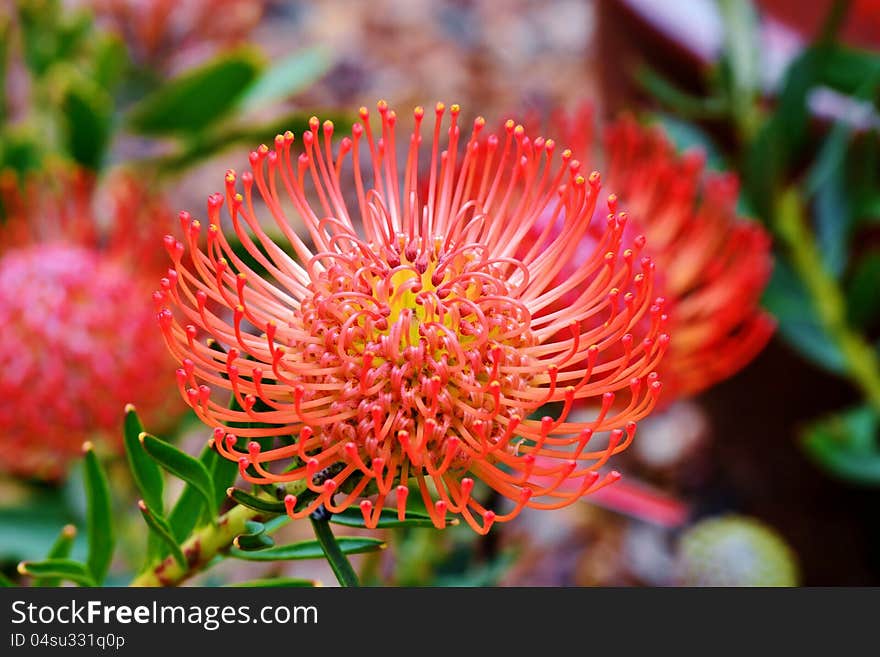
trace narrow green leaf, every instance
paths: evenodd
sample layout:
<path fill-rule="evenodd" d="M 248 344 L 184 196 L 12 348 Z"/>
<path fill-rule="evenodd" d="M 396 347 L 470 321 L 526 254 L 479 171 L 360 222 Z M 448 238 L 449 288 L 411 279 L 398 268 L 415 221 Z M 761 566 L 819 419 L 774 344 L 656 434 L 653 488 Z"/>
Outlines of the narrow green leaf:
<path fill-rule="evenodd" d="M 87 504 L 86 515 L 87 519 L 88 552 L 87 563 L 94 580 L 99 584 L 104 580 L 109 569 L 115 541 L 113 526 L 113 513 L 109 487 L 106 475 L 90 443 L 85 443 L 84 448 L 85 453 L 84 470 L 84 481 Z"/>
<path fill-rule="evenodd" d="M 168 82 L 136 105 L 129 116 L 129 124 L 133 130 L 142 134 L 156 135 L 169 134 L 198 134 L 231 111 L 246 89 L 256 78 L 262 67 L 260 57 L 252 50 L 241 50 L 225 54 L 196 69 L 191 70 Z"/>
<path fill-rule="evenodd" d="M 835 44 L 822 49 L 821 67 L 819 71 L 819 78 L 820 82 L 846 95 L 863 95 L 868 100 L 873 99 L 875 104 L 880 103 L 880 97 L 875 93 L 863 94 L 865 83 L 869 82 L 875 91 L 880 78 L 880 53 L 872 51 L 854 49 L 839 44 Z"/>
<path fill-rule="evenodd" d="M 163 500 L 164 480 L 160 469 L 156 462 L 147 454 L 138 437 L 145 431 L 133 405 L 129 404 L 125 408 L 124 440 L 127 459 L 134 481 L 147 507 L 153 514 L 164 515 L 164 504 Z"/>
<path fill-rule="evenodd" d="M 702 151 L 705 156 L 707 166 L 712 169 L 719 170 L 726 168 L 725 159 L 720 149 L 707 132 L 695 124 L 678 118 L 668 114 L 658 113 L 652 116 L 662 128 L 665 133 L 679 151 L 685 151 L 696 149 Z"/>
<path fill-rule="evenodd" d="M 150 529 L 163 543 L 181 567 L 187 568 L 187 561 L 185 555 L 175 539 L 171 528 L 166 519 L 160 515 L 152 513 L 144 501 L 139 499 L 138 507 L 146 523 Z"/>
<path fill-rule="evenodd" d="M 286 513 L 285 505 L 281 502 L 255 496 L 242 490 L 231 487 L 227 491 L 228 497 L 237 503 L 248 508 L 263 512 L 277 514 L 282 514 Z"/>
<path fill-rule="evenodd" d="M 21 562 L 18 567 L 19 574 L 41 578 L 53 578 L 73 582 L 82 586 L 93 587 L 98 585 L 89 566 L 70 559 L 52 559 L 39 562 Z"/>
<path fill-rule="evenodd" d="M 100 170 L 109 143 L 112 125 L 113 103 L 107 92 L 94 83 L 79 80 L 68 85 L 61 104 L 64 120 L 66 145 L 71 156 L 77 163 L 91 170 Z"/>
<path fill-rule="evenodd" d="M 177 541 L 182 542 L 187 538 L 205 513 L 206 507 L 203 494 L 193 485 L 187 483 L 168 516 L 170 526 Z M 214 449 L 206 445 L 198 459 L 208 471 L 212 471 L 219 457 Z"/>
<path fill-rule="evenodd" d="M 4 574 L 0 571 L 0 588 L 8 588 L 15 587 L 15 583 Z"/>
<path fill-rule="evenodd" d="M 411 527 L 435 527 L 429 515 L 423 513 L 407 511 L 405 520 L 399 520 L 397 512 L 389 509 L 383 509 L 376 528 Z M 341 513 L 334 514 L 329 520 L 333 523 L 350 527 L 366 527 L 362 513 L 358 508 L 350 507 Z M 454 521 L 448 524 L 456 524 Z"/>
<path fill-rule="evenodd" d="M 779 332 L 786 341 L 803 356 L 833 373 L 842 374 L 845 370 L 845 360 L 837 345 L 828 337 L 813 309 L 812 302 L 799 279 L 787 264 L 781 260 L 777 260 L 774 266 L 773 274 L 764 293 L 762 304 L 777 318 Z"/>
<path fill-rule="evenodd" d="M 192 457 L 166 442 L 148 433 L 142 432 L 139 437 L 140 441 L 146 452 L 171 474 L 183 480 L 192 486 L 202 497 L 207 507 L 210 517 L 215 518 L 217 514 L 217 502 L 214 495 L 213 481 L 209 471 L 202 462 Z"/>
<path fill-rule="evenodd" d="M 55 542 L 47 554 L 47 559 L 66 559 L 70 557 L 77 532 L 75 525 L 70 524 L 64 526 L 58 536 Z M 51 587 L 59 586 L 60 580 L 56 578 L 48 578 L 35 580 L 35 586 Z"/>
<path fill-rule="evenodd" d="M 256 79 L 244 94 L 241 100 L 242 109 L 247 110 L 288 98 L 311 85 L 327 72 L 331 64 L 331 59 L 325 48 L 313 47 L 293 54 L 274 63 Z"/>
<path fill-rule="evenodd" d="M 324 552 L 318 540 L 311 540 L 254 551 L 247 551 L 238 549 L 234 547 L 230 549 L 229 555 L 235 558 L 252 561 L 269 561 L 319 559 L 324 558 Z M 356 554 L 377 551 L 385 548 L 386 544 L 378 539 L 367 537 L 340 537 L 336 539 L 343 554 Z"/>
<path fill-rule="evenodd" d="M 880 252 L 875 251 L 866 254 L 857 264 L 851 276 L 846 290 L 847 298 L 847 309 L 850 321 L 855 325 L 861 327 L 866 327 L 877 321 L 880 316 L 880 295 L 877 288 L 880 280 Z"/>
<path fill-rule="evenodd" d="M 807 453 L 820 465 L 833 474 L 851 482 L 872 485 L 880 485 L 880 453 L 877 442 L 877 433 L 880 420 L 870 407 L 860 407 L 823 420 L 809 427 L 802 435 L 803 446 Z"/>
<path fill-rule="evenodd" d="M 317 587 L 321 585 L 315 580 L 309 580 L 303 579 L 278 577 L 280 578 L 270 578 L 253 580 L 239 583 L 231 584 L 230 587 L 261 588 L 303 587 Z"/>
<path fill-rule="evenodd" d="M 644 67 L 635 75 L 638 81 L 646 91 L 669 109 L 681 116 L 690 119 L 700 119 L 717 118 L 723 116 L 727 110 L 727 104 L 720 98 L 704 98 L 693 95 L 679 88 L 649 67 Z"/>
<path fill-rule="evenodd" d="M 234 539 L 233 544 L 236 548 L 247 551 L 266 549 L 274 545 L 274 540 L 268 535 L 266 526 L 262 523 L 255 521 L 249 521 L 245 523 L 246 531 Z"/>

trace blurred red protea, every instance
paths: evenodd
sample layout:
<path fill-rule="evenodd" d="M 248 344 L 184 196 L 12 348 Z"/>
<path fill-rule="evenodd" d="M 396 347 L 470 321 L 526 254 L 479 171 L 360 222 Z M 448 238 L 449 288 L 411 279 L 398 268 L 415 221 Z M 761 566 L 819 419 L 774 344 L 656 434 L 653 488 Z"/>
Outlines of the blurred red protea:
<path fill-rule="evenodd" d="M 594 139 L 592 111 L 585 105 L 575 113 L 556 121 L 560 134 L 586 162 L 594 159 L 593 153 L 605 163 L 607 180 L 631 215 L 630 230 L 647 236 L 647 250 L 659 267 L 658 288 L 666 300 L 674 339 L 660 371 L 664 382 L 663 404 L 700 392 L 737 372 L 754 358 L 771 336 L 776 323 L 758 305 L 772 269 L 769 234 L 758 223 L 741 218 L 737 213 L 738 181 L 734 175 L 707 172 L 702 154 L 694 152 L 679 155 L 660 129 L 640 126 L 631 118 L 622 118 L 606 127 L 602 140 Z"/>
<path fill-rule="evenodd" d="M 654 371 L 668 343 L 662 301 L 653 297 L 654 264 L 639 253 L 643 240 L 622 247 L 626 216 L 612 207 L 602 220 L 592 219 L 599 192 L 599 175 L 584 175 L 569 150 L 558 154 L 552 140 L 531 139 L 511 120 L 500 135 L 484 135 L 485 120 L 477 118 L 468 139 L 462 139 L 458 106 L 438 106 L 426 150 L 421 145 L 424 110 L 414 110 L 414 130 L 397 153 L 396 113 L 380 101 L 381 134 L 374 137 L 366 108 L 360 110 L 361 121 L 333 148 L 334 125 L 313 118 L 298 156 L 289 132 L 250 154 L 251 172 L 226 174 L 226 193 L 209 196 L 207 229 L 183 212 L 184 244 L 168 235 L 165 244 L 174 262 L 156 295 L 162 332 L 181 367 L 177 372 L 180 392 L 203 421 L 215 428 L 213 444 L 224 457 L 238 461 L 243 478 L 257 484 L 296 482 L 309 491 L 285 499 L 289 515 L 301 518 L 323 505 L 333 513 L 358 503 L 368 526 L 375 526 L 387 497 L 404 517 L 409 481 L 415 484 L 436 526 L 444 527 L 448 513 L 461 515 L 478 533 L 514 516 L 525 506 L 556 509 L 619 478 L 617 473 L 598 474 L 611 456 L 629 446 L 638 420 L 653 408 L 661 385 Z M 239 243 L 267 274 L 257 274 L 230 245 L 220 226 L 224 205 Z M 567 420 L 575 400 L 597 398 L 597 415 L 587 422 Z M 484 507 L 479 481 L 513 503 L 507 513 Z M 573 261 L 582 235 L 598 220 L 600 237 L 586 258 Z M 264 206 L 284 240 L 270 238 L 256 211 Z M 533 240 L 521 254 L 524 238 L 540 219 L 552 228 Z M 304 223 L 311 247 L 294 230 L 287 213 L 290 206 Z M 543 312 L 570 291 L 576 296 L 563 310 Z M 556 403 L 557 417 L 529 417 L 550 402 Z M 557 286 L 555 276 L 567 266 L 570 274 Z M 188 249 L 193 266 L 181 266 Z"/>
<path fill-rule="evenodd" d="M 120 442 L 124 405 L 135 401 L 148 418 L 153 412 L 170 410 L 161 377 L 155 376 L 168 360 L 161 340 L 156 339 L 151 308 L 139 302 L 154 280 L 157 262 L 144 259 L 144 240 L 161 230 L 168 213 L 131 178 L 119 175 L 106 184 L 110 197 L 103 208 L 95 198 L 94 179 L 87 173 L 55 171 L 51 180 L 31 176 L 21 189 L 13 173 L 0 174 L 0 326 L 0 367 L 4 374 L 0 381 L 0 471 L 46 479 L 60 477 L 69 461 L 79 455 L 82 442 L 99 437 L 113 444 Z"/>

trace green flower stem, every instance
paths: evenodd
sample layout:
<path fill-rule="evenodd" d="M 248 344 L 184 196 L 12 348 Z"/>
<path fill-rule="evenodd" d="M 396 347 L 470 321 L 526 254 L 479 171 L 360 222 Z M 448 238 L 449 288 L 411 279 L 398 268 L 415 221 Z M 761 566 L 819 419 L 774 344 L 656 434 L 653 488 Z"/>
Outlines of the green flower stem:
<path fill-rule="evenodd" d="M 340 584 L 345 587 L 360 587 L 358 577 L 345 554 L 341 550 L 329 525 L 329 519 L 321 517 L 316 517 L 314 513 L 310 518 L 317 538 L 332 569 Z"/>
<path fill-rule="evenodd" d="M 265 513 L 240 505 L 236 505 L 214 523 L 198 529 L 180 546 L 187 561 L 187 567 L 182 567 L 171 554 L 158 564 L 152 565 L 134 578 L 130 585 L 138 587 L 176 586 L 200 572 L 218 556 L 228 551 L 236 537 L 246 532 L 246 522 L 251 521 L 264 521 L 268 519 Z M 286 484 L 286 493 L 301 495 L 306 487 L 305 482 L 299 481 Z M 269 500 L 274 499 L 264 492 L 261 496 Z"/>
<path fill-rule="evenodd" d="M 860 334 L 849 326 L 846 316 L 846 305 L 844 296 L 836 281 L 823 265 L 815 239 L 807 225 L 805 209 L 798 189 L 791 187 L 782 192 L 777 199 L 774 215 L 775 229 L 789 251 L 792 263 L 811 298 L 819 319 L 825 331 L 839 349 L 844 359 L 846 371 L 875 411 L 880 414 L 880 365 L 873 348 Z"/>
<path fill-rule="evenodd" d="M 196 531 L 181 547 L 187 561 L 187 567 L 183 567 L 170 555 L 156 565 L 141 573 L 131 582 L 131 586 L 140 587 L 176 586 L 198 573 L 218 555 L 228 550 L 237 536 L 245 532 L 245 522 L 252 520 L 261 520 L 262 514 L 255 510 L 238 505 L 220 517 L 215 525 L 206 525 Z"/>

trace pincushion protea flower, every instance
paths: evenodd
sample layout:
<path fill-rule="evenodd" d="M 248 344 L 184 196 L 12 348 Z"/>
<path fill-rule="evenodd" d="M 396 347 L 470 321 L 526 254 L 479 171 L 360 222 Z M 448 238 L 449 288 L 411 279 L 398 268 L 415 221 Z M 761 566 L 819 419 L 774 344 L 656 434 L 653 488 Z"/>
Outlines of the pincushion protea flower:
<path fill-rule="evenodd" d="M 93 178 L 86 172 L 55 170 L 50 177 L 30 177 L 21 189 L 15 173 L 0 173 L 0 326 L 0 367 L 4 373 L 0 380 L 0 471 L 46 479 L 60 477 L 69 461 L 79 456 L 83 441 L 98 438 L 119 443 L 125 403 L 136 402 L 148 418 L 172 410 L 161 376 L 155 375 L 168 361 L 161 339 L 157 339 L 152 308 L 139 302 L 154 283 L 158 262 L 144 261 L 144 243 L 154 241 L 169 213 L 129 176 L 115 176 L 106 184 L 112 198 L 100 201 L 95 199 Z"/>
<path fill-rule="evenodd" d="M 639 253 L 642 241 L 622 247 L 626 216 L 612 205 L 606 218 L 593 219 L 600 186 L 598 173 L 585 176 L 569 150 L 558 154 L 553 140 L 527 138 L 523 127 L 508 121 L 502 134 L 484 136 L 485 119 L 477 118 L 463 148 L 458 106 L 437 105 L 427 151 L 421 146 L 424 109 L 414 110 L 414 129 L 398 158 L 395 112 L 380 101 L 381 135 L 374 136 L 367 109 L 333 153 L 334 124 L 312 119 L 298 156 L 289 131 L 250 154 L 251 172 L 226 174 L 226 192 L 208 197 L 208 226 L 182 212 L 183 243 L 168 235 L 165 244 L 174 262 L 156 295 L 159 322 L 170 350 L 182 365 L 176 374 L 182 395 L 202 420 L 215 428 L 213 444 L 224 457 L 238 461 L 242 477 L 255 485 L 304 481 L 310 494 L 285 497 L 288 514 L 299 519 L 323 506 L 333 513 L 358 503 L 368 526 L 375 526 L 388 496 L 404 518 L 409 482 L 414 482 L 437 528 L 446 525 L 448 513 L 461 515 L 477 532 L 486 533 L 494 522 L 512 519 L 523 507 L 557 508 L 618 479 L 618 473 L 598 474 L 610 457 L 630 445 L 638 421 L 654 407 L 661 385 L 654 371 L 668 343 L 662 299 L 653 298 L 654 264 Z M 231 247 L 221 227 L 224 206 L 240 244 L 269 274 L 260 276 Z M 503 514 L 480 504 L 478 481 L 513 501 L 513 509 Z M 567 416 L 576 400 L 595 398 L 600 411 L 591 421 L 570 422 Z M 601 222 L 600 237 L 590 255 L 574 262 L 576 247 L 592 222 Z M 270 237 L 256 212 L 259 199 L 291 250 Z M 284 207 L 290 205 L 303 220 L 312 248 L 295 232 Z M 549 229 L 528 244 L 523 239 L 540 219 Z M 558 403 L 558 416 L 529 417 L 548 403 Z M 545 310 L 568 292 L 575 297 L 565 309 Z M 568 266 L 566 281 L 556 286 L 553 279 Z M 442 122 L 449 115 L 448 140 L 444 140 Z M 220 391 L 232 394 L 232 404 L 225 404 Z M 193 266 L 181 263 L 187 249 Z"/>
<path fill-rule="evenodd" d="M 661 274 L 657 284 L 667 302 L 674 339 L 660 371 L 664 382 L 663 404 L 696 394 L 736 373 L 753 359 L 767 343 L 776 325 L 772 318 L 760 308 L 760 298 L 771 274 L 770 236 L 759 223 L 743 219 L 737 214 L 738 181 L 734 175 L 707 172 L 701 152 L 678 154 L 661 129 L 641 126 L 628 116 L 607 125 L 602 139 L 594 139 L 592 108 L 586 105 L 569 115 L 556 118 L 560 134 L 586 162 L 597 158 L 605 162 L 607 180 L 631 215 L 630 230 L 647 236 L 647 252 L 653 257 Z"/>

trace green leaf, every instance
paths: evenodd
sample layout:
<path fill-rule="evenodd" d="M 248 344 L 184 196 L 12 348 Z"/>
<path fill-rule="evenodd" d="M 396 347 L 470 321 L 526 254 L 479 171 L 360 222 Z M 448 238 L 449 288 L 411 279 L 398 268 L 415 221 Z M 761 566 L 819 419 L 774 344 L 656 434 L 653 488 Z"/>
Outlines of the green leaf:
<path fill-rule="evenodd" d="M 225 54 L 196 69 L 188 71 L 167 83 L 145 98 L 133 108 L 129 117 L 129 125 L 136 132 L 147 135 L 198 134 L 232 111 L 235 105 L 249 85 L 256 79 L 263 65 L 256 53 L 250 50 L 241 50 Z"/>
<path fill-rule="evenodd" d="M 865 327 L 869 325 L 880 316 L 880 294 L 878 294 L 878 281 L 880 281 L 880 252 L 874 251 L 865 255 L 858 263 L 849 281 L 846 291 L 848 317 L 851 323 L 860 327 Z"/>
<path fill-rule="evenodd" d="M 777 319 L 779 332 L 788 343 L 803 356 L 833 373 L 842 375 L 846 370 L 845 359 L 837 346 L 825 333 L 813 309 L 812 302 L 801 282 L 784 261 L 778 259 L 774 266 L 773 274 L 764 293 L 762 303 Z"/>
<path fill-rule="evenodd" d="M 285 505 L 281 502 L 252 495 L 240 489 L 230 487 L 227 491 L 228 497 L 237 503 L 251 509 L 263 512 L 277 514 L 285 514 L 286 510 Z"/>
<path fill-rule="evenodd" d="M 685 151 L 693 149 L 699 149 L 705 154 L 707 167 L 716 170 L 722 170 L 726 168 L 724 156 L 718 146 L 704 130 L 695 124 L 667 114 L 658 113 L 651 116 L 662 128 L 664 132 L 679 151 Z"/>
<path fill-rule="evenodd" d="M 181 493 L 176 503 L 168 516 L 169 524 L 176 540 L 182 542 L 187 538 L 198 523 L 205 505 L 203 496 L 195 486 L 187 485 Z"/>
<path fill-rule="evenodd" d="M 87 502 L 86 517 L 88 544 L 87 564 L 94 580 L 100 584 L 107 575 L 112 557 L 115 540 L 113 526 L 113 513 L 109 487 L 106 475 L 90 443 L 85 443 L 84 448 L 85 453 L 84 468 L 84 482 Z"/>
<path fill-rule="evenodd" d="M 383 509 L 381 513 L 377 528 L 407 527 L 434 527 L 434 523 L 426 513 L 407 511 L 406 518 L 402 521 L 398 519 L 397 512 L 389 509 Z M 330 522 L 350 527 L 366 527 L 362 513 L 358 508 L 350 507 L 340 513 L 335 514 L 330 518 Z M 448 524 L 457 524 L 453 521 Z"/>
<path fill-rule="evenodd" d="M 835 278 L 840 278 L 848 264 L 850 239 L 852 235 L 853 219 L 842 166 L 828 176 L 817 192 L 813 204 L 816 227 L 816 235 L 823 265 Z"/>
<path fill-rule="evenodd" d="M 146 523 L 155 536 L 159 538 L 168 549 L 179 565 L 183 568 L 187 568 L 188 564 L 184 553 L 175 539 L 171 528 L 166 519 L 162 515 L 155 514 L 151 511 L 143 500 L 139 500 L 138 507 Z"/>
<path fill-rule="evenodd" d="M 18 573 L 44 579 L 49 578 L 74 582 L 82 586 L 93 587 L 98 585 L 92 573 L 92 569 L 84 564 L 70 559 L 51 559 L 39 562 L 21 562 L 18 567 Z"/>
<path fill-rule="evenodd" d="M 877 432 L 880 421 L 872 408 L 866 406 L 852 409 L 844 413 L 823 420 L 809 427 L 802 435 L 802 444 L 807 453 L 824 468 L 835 475 L 849 481 L 862 484 L 880 485 L 880 453 L 877 449 Z"/>
<path fill-rule="evenodd" d="M 8 588 L 15 587 L 15 583 L 4 574 L 0 571 L 0 588 Z"/>
<path fill-rule="evenodd" d="M 324 553 L 320 544 L 317 540 L 311 540 L 291 544 L 273 547 L 257 551 L 247 551 L 238 549 L 234 547 L 230 549 L 229 555 L 235 558 L 251 561 L 269 561 L 319 559 L 324 558 Z M 341 549 L 344 554 L 357 554 L 377 551 L 385 548 L 386 544 L 378 539 L 367 537 L 340 537 L 336 539 Z"/>
<path fill-rule="evenodd" d="M 159 159 L 156 163 L 160 171 L 166 173 L 176 173 L 226 149 L 243 144 L 251 148 L 262 143 L 271 143 L 275 136 L 289 130 L 298 134 L 308 129 L 308 122 L 312 115 L 308 113 L 296 112 L 262 124 L 226 125 L 213 129 L 208 133 L 189 140 L 180 151 Z M 338 131 L 350 128 L 352 121 L 350 117 L 343 115 L 325 117 L 331 119 Z"/>
<path fill-rule="evenodd" d="M 864 50 L 853 49 L 838 44 L 822 48 L 821 66 L 819 70 L 819 81 L 823 84 L 844 94 L 854 96 L 863 96 L 869 100 L 873 98 L 875 105 L 880 99 L 875 93 L 864 94 L 863 90 L 867 82 L 875 91 L 880 79 L 880 53 Z"/>
<path fill-rule="evenodd" d="M 95 84 L 79 79 L 70 83 L 64 93 L 61 105 L 64 122 L 64 131 L 67 150 L 75 161 L 88 169 L 97 170 L 101 168 L 109 142 L 112 126 L 113 102 L 107 92 Z"/>
<path fill-rule="evenodd" d="M 244 94 L 240 102 L 242 109 L 247 110 L 291 97 L 316 81 L 328 71 L 332 62 L 325 48 L 313 47 L 293 54 L 274 63 L 256 79 Z"/>
<path fill-rule="evenodd" d="M 47 560 L 60 559 L 69 559 L 77 533 L 75 525 L 65 525 L 62 529 L 56 541 L 50 549 L 47 555 Z M 48 578 L 35 580 L 35 586 L 51 587 L 58 586 L 61 581 L 56 578 Z"/>
<path fill-rule="evenodd" d="M 279 577 L 277 578 L 270 578 L 253 580 L 229 585 L 231 587 L 277 588 L 286 587 L 316 587 L 321 585 L 317 581 L 304 579 Z"/>
<path fill-rule="evenodd" d="M 752 142 L 746 155 L 744 170 L 744 190 L 759 216 L 766 220 L 771 214 L 773 196 L 780 184 L 785 170 L 800 150 L 805 140 L 809 114 L 807 104 L 808 93 L 816 84 L 822 55 L 815 49 L 808 49 L 789 66 L 774 114 L 763 125 Z"/>
<path fill-rule="evenodd" d="M 147 454 L 138 437 L 145 431 L 133 405 L 129 404 L 125 408 L 124 440 L 127 459 L 134 481 L 147 507 L 153 514 L 164 515 L 164 504 L 163 500 L 164 480 L 160 469 L 156 462 Z"/>
<path fill-rule="evenodd" d="M 759 51 L 757 17 L 753 3 L 741 0 L 720 0 L 719 4 L 725 30 L 725 45 L 724 64 L 729 72 L 730 82 L 728 93 L 731 109 L 738 118 L 740 124 L 746 123 L 752 129 L 757 121 L 754 110 L 756 97 L 760 89 Z"/>
<path fill-rule="evenodd" d="M 203 463 L 178 449 L 172 445 L 148 433 L 142 432 L 138 437 L 146 452 L 171 474 L 183 480 L 189 484 L 201 495 L 211 518 L 216 518 L 218 507 L 214 494 L 214 487 L 211 475 Z"/>
<path fill-rule="evenodd" d="M 267 533 L 267 528 L 263 523 L 255 521 L 248 521 L 245 523 L 246 531 L 234 539 L 233 544 L 236 548 L 247 551 L 260 550 L 274 546 L 274 540 Z"/>
<path fill-rule="evenodd" d="M 167 518 L 177 541 L 182 542 L 188 537 L 203 515 L 207 515 L 204 511 L 206 507 L 202 493 L 193 485 L 187 483 Z M 213 472 L 219 458 L 215 450 L 207 445 L 200 455 L 199 460 L 209 472 Z"/>
<path fill-rule="evenodd" d="M 728 109 L 727 104 L 724 100 L 717 98 L 703 98 L 682 90 L 652 69 L 648 67 L 642 67 L 636 75 L 638 81 L 647 92 L 676 114 L 689 119 L 703 119 L 718 118 L 724 116 Z"/>

